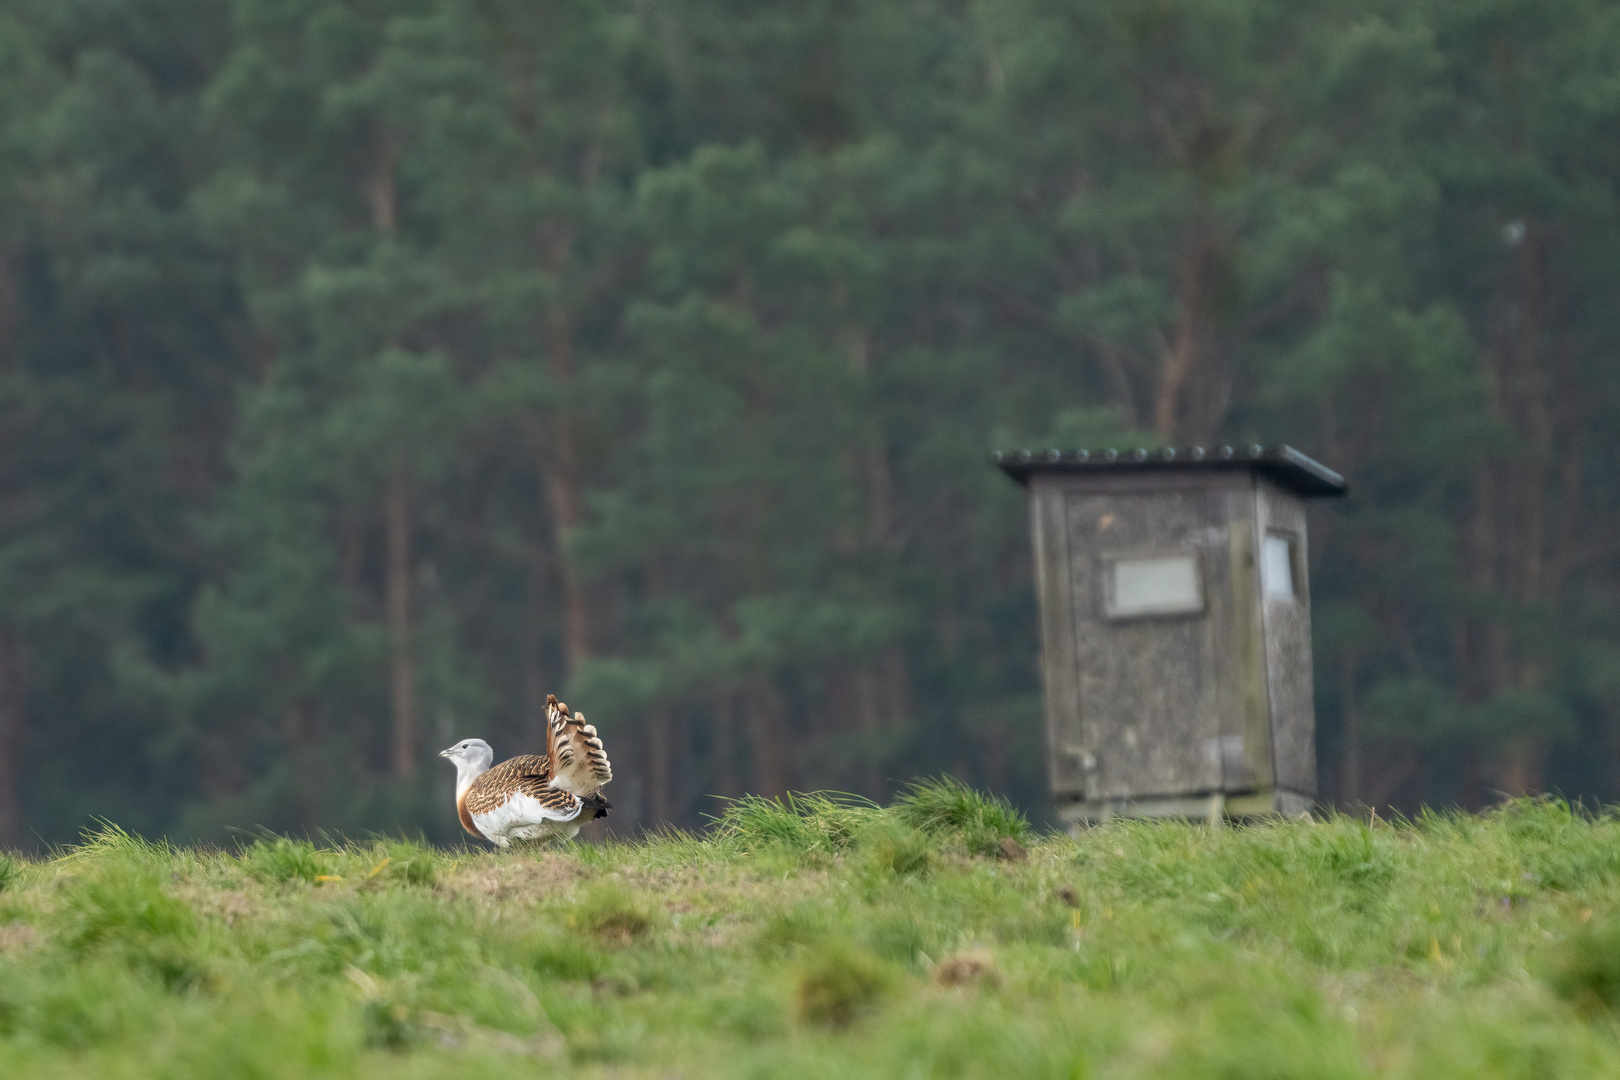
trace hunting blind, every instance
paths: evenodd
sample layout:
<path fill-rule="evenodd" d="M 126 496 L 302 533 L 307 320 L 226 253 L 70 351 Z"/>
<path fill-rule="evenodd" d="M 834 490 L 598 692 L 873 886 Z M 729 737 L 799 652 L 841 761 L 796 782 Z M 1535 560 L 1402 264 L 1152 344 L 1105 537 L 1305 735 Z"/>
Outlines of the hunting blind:
<path fill-rule="evenodd" d="M 1124 816 L 1215 818 L 1302 813 L 1315 802 L 1316 769 L 1305 498 L 1344 495 L 1344 478 L 1287 446 L 1247 448 L 997 453 L 997 465 L 1030 490 L 1051 787 L 1060 815 L 1074 825 Z"/>

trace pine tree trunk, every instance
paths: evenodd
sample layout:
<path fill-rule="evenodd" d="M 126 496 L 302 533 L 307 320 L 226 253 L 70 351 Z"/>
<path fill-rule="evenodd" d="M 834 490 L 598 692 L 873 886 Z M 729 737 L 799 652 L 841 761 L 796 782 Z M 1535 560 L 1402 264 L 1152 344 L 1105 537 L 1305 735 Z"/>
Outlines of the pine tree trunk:
<path fill-rule="evenodd" d="M 589 603 L 583 580 L 568 552 L 568 538 L 584 521 L 575 422 L 566 400 L 563 407 L 535 421 L 535 441 L 543 499 L 551 518 L 551 540 L 556 559 L 559 592 L 562 600 L 564 661 L 570 678 L 592 653 Z M 540 332 L 545 342 L 551 377 L 556 387 L 565 391 L 573 385 L 575 370 L 574 322 L 566 295 L 574 249 L 574 230 L 565 223 L 554 220 L 540 224 L 534 237 L 538 264 L 548 277 L 553 297 L 544 315 Z M 519 138 L 538 149 L 546 145 L 535 110 L 533 53 L 521 46 L 512 52 L 509 70 L 510 121 Z M 594 144 L 579 158 L 577 180 L 587 190 L 595 180 L 601 156 Z M 541 152 L 532 166 L 533 180 L 543 184 L 554 182 L 560 163 Z"/>
<path fill-rule="evenodd" d="M 541 470 L 553 528 L 553 545 L 556 552 L 564 610 L 564 650 L 569 673 L 572 677 L 591 652 L 589 605 L 583 581 L 568 551 L 568 538 L 584 521 L 578 467 L 576 421 L 565 407 L 554 414 L 549 423 L 549 446 L 542 449 Z M 559 388 L 571 387 L 575 372 L 574 324 L 559 299 L 548 314 L 544 328 L 552 379 Z M 541 263 L 559 290 L 567 265 L 573 235 L 567 228 L 543 229 L 540 240 Z"/>
<path fill-rule="evenodd" d="M 712 716 L 713 754 L 715 761 L 715 794 L 728 798 L 737 796 L 742 791 L 737 776 L 737 750 L 735 714 L 735 694 L 721 693 L 715 703 Z"/>
<path fill-rule="evenodd" d="M 1459 787 L 1460 798 L 1463 809 L 1474 814 L 1485 808 L 1486 802 L 1479 750 L 1469 746 L 1462 751 L 1459 767 L 1460 780 Z"/>
<path fill-rule="evenodd" d="M 384 514 L 385 544 L 385 604 L 390 653 L 391 769 L 395 777 L 407 777 L 415 773 L 417 726 L 414 665 L 411 644 L 411 536 L 409 478 L 404 464 L 397 464 L 386 482 Z M 391 240 L 397 230 L 398 212 L 395 175 L 398 155 L 398 143 L 388 131 L 377 133 L 376 157 L 367 187 L 374 229 L 386 240 Z"/>
<path fill-rule="evenodd" d="M 18 304 L 14 258 L 11 254 L 0 253 L 0 371 L 9 372 L 15 368 L 15 359 L 13 353 L 18 317 Z"/>
<path fill-rule="evenodd" d="M 20 842 L 22 827 L 20 797 L 21 755 L 24 720 L 24 699 L 21 681 L 21 643 L 13 630 L 4 627 L 0 632 L 0 846 Z M 0 252 L 0 372 L 9 373 L 16 367 L 13 352 L 17 319 L 16 285 L 11 255 Z M 6 438 L 7 445 L 1 448 L 9 454 L 15 436 Z"/>
<path fill-rule="evenodd" d="M 25 723 L 25 695 L 23 681 L 23 651 L 21 639 L 12 629 L 0 630 L 0 846 L 14 846 L 20 843 L 23 835 L 23 818 L 21 800 L 22 755 Z"/>
<path fill-rule="evenodd" d="M 1183 395 L 1194 376 L 1204 350 L 1209 298 L 1209 278 L 1211 273 L 1212 239 L 1206 226 L 1198 226 L 1190 239 L 1178 270 L 1178 312 L 1174 336 L 1163 353 L 1153 404 L 1153 423 L 1156 434 L 1167 444 L 1175 444 L 1181 436 Z"/>
<path fill-rule="evenodd" d="M 21 758 L 26 718 L 22 640 L 14 629 L 0 627 L 0 845 L 19 844 L 24 831 L 20 789 L 22 770 Z M 18 304 L 12 256 L 0 253 L 0 373 L 9 373 L 15 369 L 14 343 L 16 333 Z M 16 430 L 7 425 L 9 430 L 3 452 L 12 453 Z"/>
<path fill-rule="evenodd" d="M 756 793 L 771 797 L 786 794 L 789 784 L 787 772 L 785 710 L 778 691 L 764 678 L 759 678 L 751 689 L 747 703 L 747 720 L 754 779 L 753 786 Z"/>
<path fill-rule="evenodd" d="M 398 152 L 398 145 L 391 135 L 383 132 L 378 138 L 374 167 L 367 186 L 367 195 L 371 206 L 373 227 L 384 236 L 391 238 L 397 227 L 398 214 L 395 175 Z"/>
<path fill-rule="evenodd" d="M 861 764 L 859 783 L 861 794 L 878 801 L 887 793 L 882 759 L 876 752 L 882 728 L 903 723 L 909 714 L 910 699 L 909 674 L 904 651 L 893 645 L 884 648 L 878 656 L 860 661 L 853 675 L 857 719 L 868 746 Z M 860 479 L 865 499 L 867 522 L 867 543 L 875 550 L 898 557 L 901 544 L 897 534 L 893 477 L 880 417 L 874 417 L 874 430 L 860 457 Z M 844 343 L 852 372 L 864 382 L 870 377 L 872 358 L 871 333 L 864 329 L 849 329 L 844 332 Z"/>
<path fill-rule="evenodd" d="M 545 455 L 542 470 L 544 490 L 552 520 L 552 542 L 556 551 L 564 618 L 563 632 L 565 661 L 570 676 L 576 674 L 581 664 L 592 653 L 588 602 L 582 582 L 573 561 L 567 554 L 567 544 L 571 533 L 583 523 L 580 495 L 573 464 L 573 435 L 566 422 L 560 420 L 552 433 L 551 452 Z"/>
<path fill-rule="evenodd" d="M 307 765 L 312 739 L 310 702 L 304 698 L 299 698 L 288 705 L 282 716 L 282 739 L 285 750 L 285 759 L 291 763 L 295 771 L 294 784 L 294 810 L 300 827 L 307 829 L 316 824 L 319 818 L 315 789 L 320 780 L 310 775 Z"/>
<path fill-rule="evenodd" d="M 1105 339 L 1093 336 L 1087 339 L 1095 355 L 1100 359 L 1110 392 L 1119 411 L 1121 420 L 1130 428 L 1135 428 L 1139 422 L 1139 413 L 1126 362 L 1127 353 L 1116 344 Z"/>
<path fill-rule="evenodd" d="M 385 502 L 386 561 L 386 604 L 390 651 L 390 689 L 392 712 L 392 771 L 398 778 L 413 775 L 416 765 L 416 712 L 414 667 L 411 648 L 411 610 L 410 579 L 411 557 L 409 497 L 408 483 L 402 468 L 397 468 L 389 477 Z"/>
<path fill-rule="evenodd" d="M 853 686 L 858 724 L 865 744 L 860 754 L 858 792 L 876 802 L 883 796 L 883 777 L 879 758 L 876 753 L 881 727 L 895 718 L 886 715 L 880 696 L 880 673 L 876 664 L 869 661 L 856 665 L 853 674 Z"/>
<path fill-rule="evenodd" d="M 1559 295 L 1547 264 L 1552 241 L 1544 228 L 1531 224 L 1515 243 L 1511 272 L 1496 294 L 1485 356 L 1493 413 L 1516 437 L 1509 452 L 1492 456 L 1476 469 L 1474 506 L 1465 552 L 1471 584 L 1483 594 L 1492 594 L 1524 609 L 1557 608 L 1576 537 L 1575 526 L 1580 494 L 1571 445 L 1579 428 L 1579 401 L 1561 344 L 1563 319 L 1555 302 Z M 1498 618 L 1471 627 L 1462 639 L 1470 645 L 1464 670 L 1467 700 L 1486 701 L 1508 691 L 1537 689 L 1545 681 L 1546 665 L 1533 644 L 1516 640 L 1507 622 Z M 1515 732 L 1495 753 L 1495 787 L 1512 796 L 1538 793 L 1543 787 L 1547 740 L 1542 731 L 1531 729 Z"/>
<path fill-rule="evenodd" d="M 671 716 L 667 705 L 657 704 L 650 708 L 647 714 L 646 747 L 646 775 L 645 780 L 647 825 L 656 828 L 668 823 L 673 812 L 672 799 L 672 784 L 674 749 Z"/>
<path fill-rule="evenodd" d="M 1364 791 L 1363 753 L 1360 710 L 1355 698 L 1355 657 L 1348 649 L 1341 657 L 1339 676 L 1343 739 L 1340 788 L 1337 801 L 1344 806 L 1355 805 L 1362 800 Z"/>
<path fill-rule="evenodd" d="M 1545 751 L 1544 741 L 1532 733 L 1526 733 L 1509 741 L 1502 753 L 1498 777 L 1498 782 L 1503 795 L 1514 797 L 1540 794 L 1544 789 L 1544 773 Z"/>
<path fill-rule="evenodd" d="M 521 630 L 520 680 L 524 714 L 523 718 L 524 736 L 531 748 L 545 745 L 547 719 L 545 701 L 547 692 L 541 653 L 544 625 L 547 613 L 546 598 L 546 579 L 549 569 L 546 559 L 536 553 L 531 560 Z"/>
<path fill-rule="evenodd" d="M 1416 752 L 1409 750 L 1401 750 L 1390 756 L 1379 755 L 1376 769 L 1367 769 L 1364 778 L 1363 805 L 1375 808 L 1387 806 L 1398 792 L 1421 770 L 1422 760 Z"/>

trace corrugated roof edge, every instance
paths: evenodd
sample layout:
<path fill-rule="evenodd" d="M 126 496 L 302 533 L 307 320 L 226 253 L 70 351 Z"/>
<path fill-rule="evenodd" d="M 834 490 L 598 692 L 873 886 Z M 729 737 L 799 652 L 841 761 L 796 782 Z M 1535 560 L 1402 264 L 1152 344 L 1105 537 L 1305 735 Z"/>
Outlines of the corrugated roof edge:
<path fill-rule="evenodd" d="M 1203 446 L 1088 450 L 1035 450 L 995 451 L 990 459 L 1017 482 L 1025 486 L 1034 473 L 1067 473 L 1244 469 L 1254 471 L 1305 498 L 1345 496 L 1349 489 L 1343 476 L 1285 444 L 1269 448 L 1253 445 L 1245 447 L 1222 446 L 1206 450 Z"/>

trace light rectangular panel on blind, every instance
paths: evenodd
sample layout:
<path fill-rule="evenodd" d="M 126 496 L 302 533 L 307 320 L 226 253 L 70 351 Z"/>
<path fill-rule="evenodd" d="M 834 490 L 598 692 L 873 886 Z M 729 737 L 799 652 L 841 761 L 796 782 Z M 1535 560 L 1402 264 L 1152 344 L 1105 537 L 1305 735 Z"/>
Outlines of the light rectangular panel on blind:
<path fill-rule="evenodd" d="M 1262 549 L 1261 568 L 1262 591 L 1267 598 L 1282 599 L 1294 599 L 1297 595 L 1294 579 L 1291 539 L 1280 534 L 1268 534 L 1265 538 Z"/>
<path fill-rule="evenodd" d="M 1203 611 L 1204 603 L 1196 556 L 1188 555 L 1121 558 L 1113 561 L 1108 586 L 1107 615 L 1112 618 L 1160 615 L 1193 614 Z"/>

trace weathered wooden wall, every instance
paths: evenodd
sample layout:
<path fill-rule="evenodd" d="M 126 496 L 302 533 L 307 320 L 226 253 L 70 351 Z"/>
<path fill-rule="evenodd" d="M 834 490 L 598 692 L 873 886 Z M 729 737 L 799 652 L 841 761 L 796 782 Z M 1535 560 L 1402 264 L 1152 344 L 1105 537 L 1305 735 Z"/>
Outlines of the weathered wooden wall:
<path fill-rule="evenodd" d="M 1244 805 L 1280 809 L 1271 793 L 1286 788 L 1291 809 L 1316 791 L 1304 505 L 1293 494 L 1247 471 L 1043 473 L 1029 478 L 1041 625 L 1052 791 L 1060 806 L 1086 816 L 1154 802 L 1181 811 L 1190 799 L 1253 795 Z M 1116 559 L 1193 555 L 1202 585 L 1201 612 L 1114 618 L 1108 612 L 1109 573 Z M 1286 537 L 1293 545 L 1294 598 L 1265 598 L 1260 581 L 1260 550 L 1268 533 Z"/>

